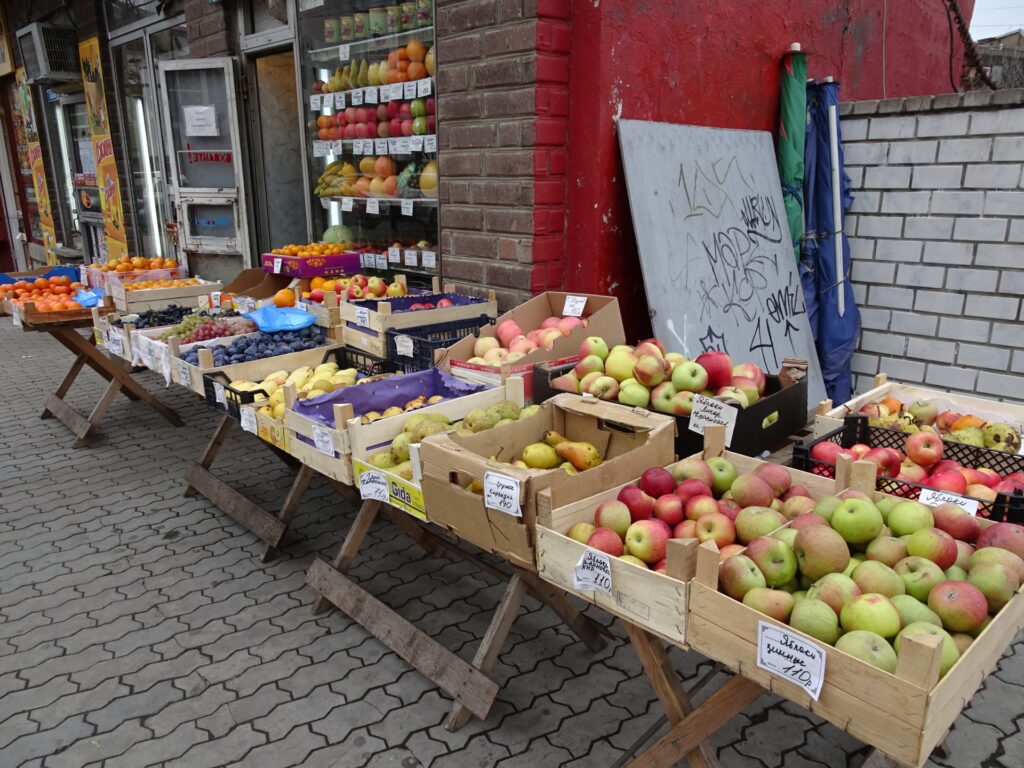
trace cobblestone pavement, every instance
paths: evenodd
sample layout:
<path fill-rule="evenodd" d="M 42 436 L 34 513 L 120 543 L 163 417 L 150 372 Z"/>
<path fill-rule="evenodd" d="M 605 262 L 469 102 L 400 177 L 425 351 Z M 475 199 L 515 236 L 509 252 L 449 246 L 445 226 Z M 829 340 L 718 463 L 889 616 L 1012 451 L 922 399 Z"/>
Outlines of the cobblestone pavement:
<path fill-rule="evenodd" d="M 528 598 L 492 676 L 503 686 L 489 718 L 448 734 L 441 725 L 449 704 L 439 690 L 338 611 L 314 619 L 304 573 L 312 557 L 333 554 L 354 513 L 325 483 L 315 480 L 277 561 L 262 565 L 258 541 L 203 499 L 182 498 L 184 463 L 197 457 L 216 423 L 212 412 L 179 387 L 166 390 L 152 373 L 138 378 L 183 416 L 188 426 L 176 430 L 139 403 L 115 400 L 92 447 L 75 451 L 62 424 L 38 419 L 41 401 L 65 372 L 71 359 L 48 335 L 17 332 L 6 319 L 0 327 L 0 387 L 6 411 L 0 445 L 0 767 L 260 766 L 443 768 L 609 766 L 660 717 L 659 708 L 620 629 L 593 607 L 589 615 L 610 626 L 617 640 L 595 655 L 576 642 L 550 611 Z M 351 575 L 367 589 L 465 658 L 471 658 L 503 585 L 457 560 L 429 561 L 386 521 L 378 521 Z M 796 707 L 768 697 L 736 718 L 713 738 L 723 766 L 859 766 L 868 752 L 861 743 Z M 949 753 L 928 765 L 1020 768 L 1024 762 L 1024 640 L 1020 639 L 958 721 L 947 742 Z M 238 432 L 215 466 L 220 475 L 270 508 L 280 505 L 292 474 L 252 437 Z M 98 376 L 86 371 L 68 398 L 82 412 L 92 407 L 102 390 Z M 675 664 L 690 682 L 710 669 L 709 661 L 674 649 Z"/>

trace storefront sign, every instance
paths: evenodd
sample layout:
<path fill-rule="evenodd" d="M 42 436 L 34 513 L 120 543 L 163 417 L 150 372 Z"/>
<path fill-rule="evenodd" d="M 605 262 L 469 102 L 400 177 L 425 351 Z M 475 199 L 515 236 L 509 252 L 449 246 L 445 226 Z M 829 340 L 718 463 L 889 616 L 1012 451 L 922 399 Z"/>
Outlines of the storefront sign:
<path fill-rule="evenodd" d="M 17 102 L 14 107 L 20 114 L 25 130 L 28 157 L 38 209 L 39 222 L 48 264 L 55 265 L 57 261 L 55 251 L 56 237 L 46 177 L 46 170 L 35 117 L 31 91 L 26 81 L 26 74 L 24 68 L 19 68 L 16 73 L 17 91 Z"/>
<path fill-rule="evenodd" d="M 14 65 L 13 58 L 8 41 L 8 33 L 6 17 L 2 8 L 0 8 L 0 76 L 5 76 L 14 72 Z"/>
<path fill-rule="evenodd" d="M 79 46 L 79 52 L 86 107 L 95 157 L 97 182 L 103 216 L 104 236 L 108 258 L 116 259 L 128 255 L 128 249 L 116 160 L 114 156 L 103 83 L 102 63 L 98 38 L 94 37 L 81 42 Z"/>

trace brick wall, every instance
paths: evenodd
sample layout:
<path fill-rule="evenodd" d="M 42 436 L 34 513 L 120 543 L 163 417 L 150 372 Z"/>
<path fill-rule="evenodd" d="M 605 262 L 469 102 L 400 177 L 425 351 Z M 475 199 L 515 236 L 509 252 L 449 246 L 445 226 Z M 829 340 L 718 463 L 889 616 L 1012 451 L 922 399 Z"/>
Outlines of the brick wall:
<path fill-rule="evenodd" d="M 882 370 L 895 379 L 995 398 L 1024 401 L 1024 155 L 1024 90 L 859 102 L 842 105 L 846 169 L 852 179 L 856 202 L 846 221 L 853 261 L 852 280 L 862 315 L 863 333 L 853 361 L 857 392 L 867 390 L 873 375 Z"/>
<path fill-rule="evenodd" d="M 568 135 L 569 0 L 436 0 L 436 19 L 439 72 L 438 92 L 441 237 L 444 276 L 464 290 L 479 293 L 487 286 L 496 290 L 502 310 L 520 303 L 535 292 L 561 286 L 564 247 L 565 147 Z"/>
<path fill-rule="evenodd" d="M 235 52 L 237 47 L 237 38 L 234 31 L 235 3 L 225 1 L 213 3 L 208 0 L 185 0 L 185 15 L 189 45 L 189 54 L 191 58 L 202 58 L 229 55 Z"/>

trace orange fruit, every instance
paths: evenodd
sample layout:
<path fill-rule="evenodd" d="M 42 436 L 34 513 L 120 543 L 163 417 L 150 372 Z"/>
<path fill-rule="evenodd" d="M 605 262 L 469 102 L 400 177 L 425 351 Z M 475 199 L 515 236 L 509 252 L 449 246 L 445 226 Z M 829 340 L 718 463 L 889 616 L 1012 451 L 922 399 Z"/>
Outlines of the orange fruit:
<path fill-rule="evenodd" d="M 310 289 L 313 290 L 320 288 L 325 284 L 325 278 L 317 276 L 311 279 L 310 284 Z"/>
<path fill-rule="evenodd" d="M 72 283 L 71 278 L 67 276 L 62 276 L 58 278 L 58 284 L 62 286 L 70 286 Z"/>
<path fill-rule="evenodd" d="M 172 258 L 164 258 L 163 261 L 162 268 L 167 269 L 172 269 L 177 267 L 177 261 Z"/>
<path fill-rule="evenodd" d="M 293 292 L 288 289 L 282 289 L 275 293 L 273 300 L 276 307 L 293 307 L 295 303 L 295 297 Z"/>
<path fill-rule="evenodd" d="M 336 288 L 336 281 L 332 280 L 327 280 L 322 283 L 321 288 L 324 292 L 330 291 L 334 291 Z"/>
<path fill-rule="evenodd" d="M 48 287 L 49 283 L 47 279 L 43 278 L 38 278 L 33 281 L 33 285 L 36 289 L 41 290 Z"/>
<path fill-rule="evenodd" d="M 68 301 L 67 304 L 67 309 L 82 309 L 82 305 L 76 301 Z"/>
<path fill-rule="evenodd" d="M 409 80 L 412 81 L 423 79 L 426 75 L 426 70 L 424 65 L 419 62 L 410 62 L 407 72 Z"/>
<path fill-rule="evenodd" d="M 426 50 L 424 46 L 420 41 L 414 39 L 409 41 L 405 48 L 409 60 L 415 62 L 423 62 L 426 54 Z"/>

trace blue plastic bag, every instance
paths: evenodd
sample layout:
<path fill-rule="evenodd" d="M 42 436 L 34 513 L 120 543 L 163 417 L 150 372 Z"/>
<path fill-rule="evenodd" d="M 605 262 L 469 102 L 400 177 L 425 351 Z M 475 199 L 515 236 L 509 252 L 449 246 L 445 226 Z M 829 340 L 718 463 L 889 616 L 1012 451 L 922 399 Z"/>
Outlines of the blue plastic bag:
<path fill-rule="evenodd" d="M 312 314 L 296 308 L 286 307 L 266 306 L 242 315 L 256 324 L 260 331 L 271 332 L 301 330 L 314 324 L 316 318 Z"/>
<path fill-rule="evenodd" d="M 77 289 L 75 296 L 75 300 L 85 308 L 90 308 L 98 305 L 102 300 L 104 293 L 102 288 L 99 287 L 91 289 Z"/>

